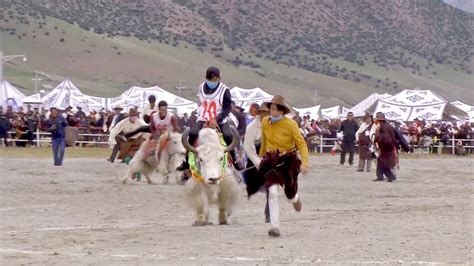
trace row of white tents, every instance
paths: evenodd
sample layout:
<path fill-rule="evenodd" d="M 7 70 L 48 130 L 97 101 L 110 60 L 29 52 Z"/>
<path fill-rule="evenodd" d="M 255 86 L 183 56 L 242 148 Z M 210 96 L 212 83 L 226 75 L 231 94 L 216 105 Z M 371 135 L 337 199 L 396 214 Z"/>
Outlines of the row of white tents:
<path fill-rule="evenodd" d="M 373 93 L 356 105 L 349 109 L 342 106 L 336 106 L 322 109 L 320 105 L 303 108 L 294 108 L 302 116 L 309 116 L 313 119 L 334 119 L 346 117 L 348 112 L 353 112 L 355 117 L 360 117 L 367 113 L 383 112 L 389 120 L 412 121 L 416 119 L 427 120 L 463 120 L 468 119 L 474 123 L 474 106 L 469 105 L 458 101 L 450 103 L 432 91 L 416 89 L 410 90 L 406 89 L 395 95 Z M 159 100 L 166 100 L 170 108 L 180 115 L 194 111 L 199 107 L 196 103 L 173 94 L 156 86 L 146 88 L 133 86 L 117 97 L 109 98 L 97 97 L 84 94 L 67 78 L 51 91 L 43 96 L 36 94 L 27 97 L 6 80 L 0 84 L 0 100 L 3 107 L 8 105 L 19 106 L 25 104 L 39 104 L 47 108 L 56 107 L 64 110 L 67 106 L 81 107 L 86 113 L 93 110 L 108 109 L 119 106 L 127 110 L 133 107 L 144 108 L 150 95 L 154 95 Z M 273 96 L 260 88 L 244 89 L 235 86 L 231 91 L 232 98 L 238 106 L 248 110 L 252 103 L 261 103 L 270 101 Z"/>
<path fill-rule="evenodd" d="M 82 93 L 68 78 L 42 97 L 38 93 L 27 97 L 7 81 L 3 81 L 0 85 L 0 99 L 3 107 L 8 105 L 19 106 L 25 104 L 38 104 L 48 108 L 55 107 L 63 110 L 69 106 L 76 107 L 80 107 L 87 113 L 93 110 L 108 109 L 119 106 L 127 110 L 133 107 L 144 108 L 148 101 L 147 100 L 150 95 L 155 95 L 156 99 L 168 101 L 169 107 L 179 114 L 189 113 L 198 108 L 197 104 L 191 101 L 175 95 L 162 89 L 157 86 L 145 88 L 134 86 L 127 90 L 117 97 L 109 98 L 91 96 Z"/>

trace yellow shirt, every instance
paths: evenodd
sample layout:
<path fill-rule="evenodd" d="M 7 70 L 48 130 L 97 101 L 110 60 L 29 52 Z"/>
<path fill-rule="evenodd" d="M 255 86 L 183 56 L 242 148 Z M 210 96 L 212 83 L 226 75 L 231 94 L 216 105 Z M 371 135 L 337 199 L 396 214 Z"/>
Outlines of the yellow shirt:
<path fill-rule="evenodd" d="M 263 157 L 266 152 L 274 152 L 278 150 L 280 152 L 284 152 L 293 150 L 296 146 L 301 156 L 303 166 L 308 167 L 309 163 L 308 154 L 308 149 L 303 137 L 296 122 L 288 117 L 284 117 L 279 121 L 275 123 L 269 123 L 269 118 L 268 116 L 262 119 L 262 145 L 260 149 L 259 155 Z"/>

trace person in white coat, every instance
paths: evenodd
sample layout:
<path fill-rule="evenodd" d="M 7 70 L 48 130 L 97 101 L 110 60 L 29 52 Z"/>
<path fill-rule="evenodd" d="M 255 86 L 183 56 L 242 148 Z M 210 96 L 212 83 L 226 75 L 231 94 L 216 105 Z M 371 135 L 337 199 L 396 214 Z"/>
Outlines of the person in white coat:
<path fill-rule="evenodd" d="M 133 157 L 134 154 L 138 149 L 141 143 L 144 139 L 142 137 L 142 133 L 137 134 L 127 139 L 124 135 L 137 129 L 143 126 L 147 126 L 147 124 L 142 120 L 138 118 L 138 111 L 134 108 L 130 110 L 128 119 L 124 119 L 117 123 L 112 129 L 109 135 L 108 141 L 111 148 L 117 143 L 116 137 L 122 136 L 122 140 L 125 142 L 120 146 L 120 153 L 118 158 L 123 160 L 127 160 L 126 157 Z"/>
<path fill-rule="evenodd" d="M 270 111 L 266 105 L 259 106 L 255 104 L 256 114 L 254 119 L 251 123 L 247 125 L 244 141 L 243 149 L 247 157 L 246 171 L 243 172 L 243 177 L 245 182 L 256 175 L 258 166 L 259 166 L 262 159 L 258 154 L 261 143 L 262 137 L 262 126 L 261 122 L 264 117 L 268 116 Z M 266 224 L 270 222 L 270 217 L 268 201 L 269 194 L 267 187 L 266 192 L 265 219 Z"/>

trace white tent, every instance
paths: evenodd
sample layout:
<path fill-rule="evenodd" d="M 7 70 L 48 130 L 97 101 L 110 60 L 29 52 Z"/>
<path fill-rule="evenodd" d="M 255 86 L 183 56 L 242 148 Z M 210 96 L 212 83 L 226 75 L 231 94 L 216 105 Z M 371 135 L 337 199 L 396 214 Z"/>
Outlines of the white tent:
<path fill-rule="evenodd" d="M 88 96 L 88 95 L 83 94 L 68 78 L 62 82 L 55 88 L 41 99 L 45 108 L 49 108 L 54 107 L 61 109 L 65 109 L 69 106 L 76 107 L 82 107 L 83 111 L 87 113 L 93 110 L 99 110 L 106 106 L 106 99 L 101 97 Z"/>
<path fill-rule="evenodd" d="M 315 106 L 306 108 L 292 108 L 299 112 L 300 117 L 307 116 L 309 115 L 311 120 L 312 119 L 318 120 L 319 118 L 320 105 Z"/>
<path fill-rule="evenodd" d="M 379 112 L 383 112 L 388 120 L 393 120 L 412 121 L 416 119 L 427 120 L 439 120 L 443 119 L 444 110 L 448 102 L 436 94 L 429 90 L 424 90 L 416 89 L 410 90 L 406 89 L 394 96 L 378 101 L 374 113 Z"/>
<path fill-rule="evenodd" d="M 249 111 L 250 105 L 254 103 L 261 104 L 264 102 L 270 102 L 274 95 L 270 95 L 260 88 L 249 89 L 245 89 L 237 87 L 235 87 L 230 90 L 232 99 L 236 104 L 236 105 L 242 107 L 245 111 Z"/>
<path fill-rule="evenodd" d="M 379 100 L 385 99 L 392 96 L 392 95 L 386 93 L 384 94 L 372 93 L 371 95 L 366 98 L 356 105 L 351 108 L 345 112 L 342 113 L 342 117 L 346 117 L 348 112 L 352 112 L 354 115 L 354 117 L 360 117 L 364 116 L 367 111 Z"/>
<path fill-rule="evenodd" d="M 470 121 L 472 123 L 474 123 L 474 106 L 469 105 L 460 101 L 454 101 L 456 102 L 451 102 L 451 106 L 452 105 L 463 111 L 467 113 Z"/>
<path fill-rule="evenodd" d="M 35 104 L 39 105 L 42 104 L 41 98 L 41 94 L 39 93 L 37 93 L 32 95 L 24 97 L 22 100 L 24 104 Z"/>
<path fill-rule="evenodd" d="M 178 115 L 182 115 L 185 113 L 190 113 L 198 108 L 198 106 L 196 103 L 173 94 L 157 86 L 146 88 L 134 86 L 127 90 L 128 91 L 123 92 L 121 96 L 116 98 L 117 99 L 123 97 L 128 98 L 125 101 L 131 102 L 140 109 L 144 108 L 148 102 L 148 97 L 151 95 L 156 95 L 157 103 L 162 100 L 167 101 L 169 109 L 174 110 Z M 120 102 L 114 104 L 111 99 L 109 107 L 113 107 Z"/>
<path fill-rule="evenodd" d="M 18 111 L 18 107 L 22 105 L 22 99 L 26 96 L 23 94 L 10 83 L 4 79 L 0 85 L 0 98 L 1 104 L 5 109 L 8 105 L 12 106 L 14 111 Z"/>
<path fill-rule="evenodd" d="M 342 118 L 342 114 L 347 112 L 349 109 L 346 108 L 341 106 L 335 106 L 329 108 L 321 109 L 321 117 L 324 119 L 337 119 Z"/>
<path fill-rule="evenodd" d="M 456 102 L 451 102 L 452 105 L 460 109 L 465 112 L 469 112 L 474 111 L 474 106 L 469 105 L 460 101 L 454 101 Z"/>
<path fill-rule="evenodd" d="M 120 97 L 107 98 L 107 109 L 112 109 L 117 106 L 124 108 L 124 110 L 128 110 L 127 111 L 132 108 L 138 107 L 137 103 L 142 101 L 140 100 L 142 99 L 136 99 L 129 97 L 125 95 L 118 96 Z"/>

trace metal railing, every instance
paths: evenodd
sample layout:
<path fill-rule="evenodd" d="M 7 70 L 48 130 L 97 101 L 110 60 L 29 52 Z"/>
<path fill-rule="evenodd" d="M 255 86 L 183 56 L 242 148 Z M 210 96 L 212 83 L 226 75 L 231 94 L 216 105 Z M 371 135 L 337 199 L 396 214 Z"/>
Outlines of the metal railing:
<path fill-rule="evenodd" d="M 463 145 L 463 147 L 471 150 L 471 153 L 473 149 L 474 151 L 474 139 L 458 139 L 453 137 L 449 140 L 448 145 L 441 144 L 443 143 L 440 141 L 437 142 L 428 147 L 422 147 L 418 145 L 413 145 L 414 150 L 415 149 L 421 149 L 428 148 L 430 153 L 432 152 L 433 148 L 437 148 L 439 149 L 446 148 L 450 148 L 451 150 L 451 154 L 455 155 L 455 149 L 457 140 L 458 141 L 460 141 L 464 143 L 467 142 L 471 144 Z M 315 145 L 318 152 L 322 154 L 323 153 L 325 148 L 330 148 L 334 147 L 335 143 L 338 139 L 336 138 L 325 137 L 321 135 L 319 136 L 320 140 L 320 144 Z M 356 147 L 358 146 L 356 143 Z"/>
<path fill-rule="evenodd" d="M 74 147 L 77 143 L 81 148 L 85 144 L 105 144 L 109 145 L 107 141 L 92 140 L 84 140 L 84 137 L 108 138 L 109 136 L 108 134 L 104 134 L 82 133 L 77 133 L 78 139 L 74 141 Z M 42 143 L 46 143 L 51 144 L 51 133 L 37 130 L 33 133 L 35 136 L 31 141 L 36 145 L 34 146 L 40 147 Z M 27 139 L 7 138 L 7 141 L 12 142 L 31 142 Z M 9 131 L 10 136 L 18 134 L 17 132 Z M 25 132 L 20 133 L 22 136 L 28 134 Z"/>
<path fill-rule="evenodd" d="M 443 145 L 441 141 L 428 147 L 421 147 L 418 145 L 413 146 L 414 149 L 423 149 L 427 148 L 431 154 L 434 147 L 439 149 L 446 148 L 450 148 L 453 155 L 455 154 L 456 141 L 466 142 L 471 143 L 467 145 L 463 145 L 463 147 L 474 151 L 474 139 L 459 139 L 452 137 L 448 143 L 448 145 Z M 315 150 L 321 154 L 324 153 L 324 148 L 330 148 L 334 147 L 337 138 L 324 137 L 323 134 L 319 136 L 320 143 L 315 146 Z M 32 141 L 37 147 L 41 147 L 41 143 L 51 143 L 51 133 L 37 130 L 37 131 L 33 133 L 35 136 Z M 107 141 L 91 140 L 87 140 L 79 139 L 74 142 L 74 147 L 76 143 L 81 147 L 85 144 L 105 144 L 109 145 Z M 84 138 L 85 137 L 108 138 L 108 134 L 79 133 L 78 133 L 78 137 Z M 22 139 L 8 138 L 7 141 L 12 142 L 29 142 L 30 140 L 26 139 Z M 14 134 L 15 136 L 16 132 L 10 132 L 9 131 L 10 135 Z"/>

